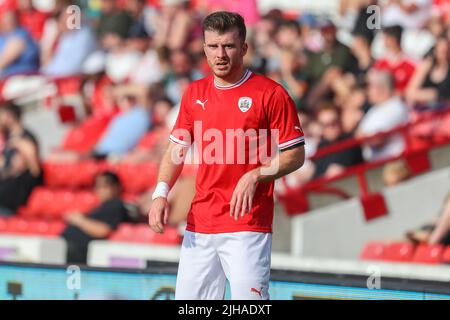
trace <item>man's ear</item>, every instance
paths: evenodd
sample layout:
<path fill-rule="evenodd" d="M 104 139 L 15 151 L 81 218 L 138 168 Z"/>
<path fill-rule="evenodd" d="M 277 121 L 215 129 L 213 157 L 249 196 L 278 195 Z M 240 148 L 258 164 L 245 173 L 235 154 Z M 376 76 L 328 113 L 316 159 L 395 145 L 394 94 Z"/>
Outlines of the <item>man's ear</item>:
<path fill-rule="evenodd" d="M 248 45 L 245 41 L 244 44 L 242 46 L 242 56 L 245 56 L 247 52 L 248 48 Z"/>

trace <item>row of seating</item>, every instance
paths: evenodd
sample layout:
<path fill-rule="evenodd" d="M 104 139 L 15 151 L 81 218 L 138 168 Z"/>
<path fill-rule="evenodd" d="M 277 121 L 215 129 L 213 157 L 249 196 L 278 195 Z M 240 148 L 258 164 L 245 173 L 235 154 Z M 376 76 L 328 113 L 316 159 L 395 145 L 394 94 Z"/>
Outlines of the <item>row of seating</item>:
<path fill-rule="evenodd" d="M 396 242 L 388 243 L 375 241 L 366 244 L 361 253 L 360 259 L 365 260 L 375 260 L 392 262 L 411 263 L 436 264 L 450 263 L 450 246 L 446 247 L 439 245 L 431 245 L 423 244 L 415 245 L 411 243 Z"/>
<path fill-rule="evenodd" d="M 0 217 L 0 234 L 16 234 L 32 236 L 53 237 L 58 236 L 63 231 L 65 227 L 65 223 L 61 220 L 48 221 L 44 220 L 32 219 L 26 219 L 17 217 L 5 218 Z"/>
<path fill-rule="evenodd" d="M 80 162 L 71 162 L 67 163 L 53 162 L 47 162 L 43 164 L 44 172 L 45 185 L 54 188 L 64 188 L 75 189 L 87 187 L 91 187 L 97 174 L 103 171 L 111 171 L 116 172 L 121 180 L 125 192 L 135 194 L 140 194 L 150 189 L 156 183 L 158 167 L 156 163 L 148 163 L 134 164 L 128 163 L 112 164 L 105 161 L 100 162 L 96 161 L 84 161 Z"/>
<path fill-rule="evenodd" d="M 179 245 L 182 239 L 176 227 L 167 227 L 164 234 L 158 234 L 152 231 L 147 224 L 137 224 L 123 223 L 110 235 L 109 240 L 114 241 L 139 243 L 171 245 Z M 19 235 L 28 236 L 51 237 L 56 237 L 60 235 L 67 225 L 62 220 L 53 220 L 27 219 L 19 217 L 12 217 L 10 218 L 0 217 L 0 235 Z"/>
<path fill-rule="evenodd" d="M 178 245 L 181 243 L 182 239 L 181 235 L 180 235 L 177 227 L 166 226 L 164 234 L 160 234 L 153 232 L 147 224 L 138 224 L 122 223 L 114 233 L 109 238 L 109 240 L 114 241 L 130 242 L 147 243 L 169 245 Z"/>
<path fill-rule="evenodd" d="M 62 219 L 63 215 L 70 212 L 77 212 L 86 213 L 99 204 L 99 201 L 92 191 L 80 190 L 75 191 L 71 190 L 57 189 L 53 189 L 45 187 L 39 187 L 34 189 L 27 203 L 27 205 L 19 210 L 19 217 L 28 218 Z"/>

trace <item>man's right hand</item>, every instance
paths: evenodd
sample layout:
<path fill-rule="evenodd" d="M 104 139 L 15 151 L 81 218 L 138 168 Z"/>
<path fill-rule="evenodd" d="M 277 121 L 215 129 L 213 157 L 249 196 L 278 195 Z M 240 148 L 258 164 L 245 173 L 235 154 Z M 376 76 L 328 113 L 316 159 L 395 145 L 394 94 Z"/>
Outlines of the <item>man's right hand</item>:
<path fill-rule="evenodd" d="M 167 199 L 163 197 L 159 197 L 153 200 L 149 214 L 149 224 L 152 230 L 157 233 L 164 233 L 164 225 L 168 224 L 169 212 L 169 207 Z"/>

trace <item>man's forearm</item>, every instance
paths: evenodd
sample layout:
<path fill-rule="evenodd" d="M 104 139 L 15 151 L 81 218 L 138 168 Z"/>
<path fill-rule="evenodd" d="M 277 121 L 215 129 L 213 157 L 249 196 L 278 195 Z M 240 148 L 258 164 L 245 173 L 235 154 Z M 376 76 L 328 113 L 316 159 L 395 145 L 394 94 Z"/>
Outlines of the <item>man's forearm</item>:
<path fill-rule="evenodd" d="M 293 172 L 298 169 L 304 164 L 305 156 L 304 146 L 299 146 L 299 147 L 282 152 L 278 154 L 275 158 L 271 160 L 269 165 L 265 165 L 256 169 L 255 168 L 255 172 L 256 178 L 258 182 L 271 182 Z"/>
<path fill-rule="evenodd" d="M 111 227 L 105 223 L 86 217 L 82 217 L 84 218 L 80 220 L 77 225 L 82 231 L 92 237 L 99 238 L 103 238 L 108 236 L 108 235 L 111 231 Z"/>
<path fill-rule="evenodd" d="M 168 148 L 165 153 L 161 162 L 158 175 L 157 182 L 164 182 L 168 184 L 171 189 L 174 185 L 181 173 L 184 165 L 184 159 L 186 154 L 187 148 L 186 148 L 170 143 Z"/>

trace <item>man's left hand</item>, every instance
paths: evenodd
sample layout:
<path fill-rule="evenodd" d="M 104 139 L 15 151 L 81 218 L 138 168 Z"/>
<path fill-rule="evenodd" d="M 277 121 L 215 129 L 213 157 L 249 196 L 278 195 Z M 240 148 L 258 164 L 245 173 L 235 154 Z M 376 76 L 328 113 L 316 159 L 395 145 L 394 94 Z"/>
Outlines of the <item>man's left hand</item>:
<path fill-rule="evenodd" d="M 240 179 L 234 191 L 230 204 L 230 216 L 237 220 L 240 214 L 242 218 L 246 212 L 250 212 L 252 205 L 253 198 L 256 190 L 258 179 L 259 174 L 259 170 L 257 169 L 248 172 Z"/>

